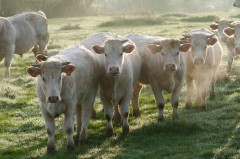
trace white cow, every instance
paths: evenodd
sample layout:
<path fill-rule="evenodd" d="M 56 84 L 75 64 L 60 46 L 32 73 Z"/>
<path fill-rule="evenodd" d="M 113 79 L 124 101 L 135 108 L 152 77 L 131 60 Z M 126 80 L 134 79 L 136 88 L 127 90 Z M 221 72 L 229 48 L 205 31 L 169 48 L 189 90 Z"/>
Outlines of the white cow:
<path fill-rule="evenodd" d="M 44 118 L 48 136 L 47 153 L 55 153 L 55 147 L 54 139 L 55 129 L 55 125 L 54 118 L 64 113 L 64 122 L 63 127 L 67 136 L 67 148 L 68 152 L 72 152 L 74 150 L 73 131 L 75 109 L 76 109 L 77 123 L 77 134 L 80 144 L 83 144 L 87 139 L 87 131 L 92 109 L 98 88 L 99 66 L 98 59 L 89 50 L 82 46 L 75 46 L 61 51 L 56 55 L 48 58 L 43 55 L 37 55 L 36 60 L 41 63 L 28 67 L 27 71 L 30 75 L 37 78 L 36 90 L 38 98 L 39 98 L 41 111 Z"/>
<path fill-rule="evenodd" d="M 129 114 L 129 106 L 133 91 L 133 87 L 137 80 L 140 72 L 141 64 L 140 56 L 135 48 L 135 45 L 128 39 L 118 36 L 113 35 L 109 33 L 96 33 L 98 34 L 90 35 L 80 43 L 92 49 L 95 53 L 100 54 L 99 57 L 101 67 L 99 68 L 100 74 L 99 88 L 100 88 L 99 94 L 103 105 L 105 116 L 107 120 L 107 136 L 112 136 L 113 134 L 112 117 L 113 119 L 113 108 L 115 108 L 114 115 L 117 119 L 118 115 L 118 109 L 119 107 L 122 120 L 122 130 L 125 135 L 129 132 L 128 116 Z"/>
<path fill-rule="evenodd" d="M 20 55 L 22 57 L 23 53 L 27 52 L 32 48 L 34 47 L 33 51 L 34 51 L 35 56 L 39 53 L 44 54 L 47 46 L 49 37 L 48 30 L 48 25 L 47 20 L 45 14 L 41 11 L 38 12 L 25 12 L 11 17 L 3 18 L 5 17 L 0 17 L 0 59 L 1 62 L 4 58 L 5 70 L 5 76 L 9 76 L 11 63 L 13 56 L 14 53 Z"/>
<path fill-rule="evenodd" d="M 235 0 L 235 2 L 233 4 L 234 7 L 236 7 L 240 8 L 240 0 Z"/>
<path fill-rule="evenodd" d="M 139 94 L 143 86 L 141 84 L 145 85 L 146 84 L 150 85 L 154 94 L 156 102 L 158 109 L 158 121 L 164 120 L 163 110 L 165 105 L 165 101 L 163 97 L 162 91 L 164 90 L 172 94 L 171 98 L 171 102 L 173 110 L 173 119 L 179 119 L 178 110 L 178 102 L 181 91 L 183 86 L 185 71 L 185 67 L 184 58 L 181 52 L 185 52 L 189 50 L 191 46 L 188 44 L 183 44 L 181 45 L 179 40 L 171 39 L 166 39 L 157 37 L 153 37 L 137 34 L 130 34 L 126 36 L 126 37 L 132 40 L 136 45 L 139 52 L 141 56 L 142 63 L 141 72 L 138 80 L 140 84 L 135 86 L 134 93 L 132 101 L 133 105 L 134 116 L 139 116 L 139 112 L 138 103 Z"/>
<path fill-rule="evenodd" d="M 211 85 L 210 96 L 212 100 L 215 96 L 215 84 L 217 79 L 216 75 L 217 69 L 220 63 L 222 57 L 223 51 L 217 37 L 213 33 L 203 27 L 202 29 L 198 29 L 191 31 L 185 35 L 185 39 L 181 39 L 185 42 L 189 43 L 192 47 L 186 55 L 186 75 L 187 91 L 186 108 L 192 108 L 192 99 L 194 87 L 193 85 L 193 81 L 195 82 L 197 89 L 197 102 L 200 106 L 201 110 L 206 111 L 207 107 L 205 99 L 209 88 Z"/>
<path fill-rule="evenodd" d="M 228 60 L 227 75 L 229 75 L 231 70 L 232 65 L 234 57 L 238 55 L 239 55 L 235 49 L 235 40 L 234 42 L 233 38 L 228 37 L 224 32 L 224 28 L 225 29 L 229 27 L 233 27 L 233 21 L 227 20 L 221 20 L 219 21 L 215 21 L 215 23 L 211 24 L 210 27 L 212 30 L 217 31 L 217 36 L 218 34 L 219 39 L 222 43 L 226 44 L 228 52 Z"/>

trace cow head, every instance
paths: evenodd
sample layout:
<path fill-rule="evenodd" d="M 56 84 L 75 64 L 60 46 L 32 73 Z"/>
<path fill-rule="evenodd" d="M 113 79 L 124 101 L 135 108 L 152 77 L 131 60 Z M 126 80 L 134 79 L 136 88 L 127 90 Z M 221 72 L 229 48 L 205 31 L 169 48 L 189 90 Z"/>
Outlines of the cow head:
<path fill-rule="evenodd" d="M 179 40 L 170 39 L 167 39 L 163 40 L 157 41 L 151 44 L 148 44 L 148 49 L 149 49 L 151 53 L 156 54 L 156 53 L 161 55 L 161 62 L 163 65 L 163 70 L 169 72 L 173 72 L 177 71 L 177 70 L 180 65 L 180 52 L 186 52 L 190 49 L 191 45 L 189 44 L 180 44 Z"/>
<path fill-rule="evenodd" d="M 225 36 L 226 34 L 229 38 L 233 38 L 234 43 L 235 47 L 235 52 L 238 54 L 240 54 L 240 23 L 236 24 L 235 23 L 233 28 L 229 27 L 224 29 L 224 30 Z"/>
<path fill-rule="evenodd" d="M 236 7 L 240 8 L 240 0 L 235 0 L 235 2 L 233 4 L 234 7 Z"/>
<path fill-rule="evenodd" d="M 200 65 L 205 64 L 205 60 L 207 53 L 207 47 L 210 46 L 214 45 L 218 40 L 217 39 L 214 35 L 215 34 L 209 35 L 201 33 L 193 33 L 195 34 L 188 35 L 184 35 L 184 40 L 189 42 L 190 45 L 191 43 L 191 53 L 193 61 L 194 64 L 199 66 Z"/>
<path fill-rule="evenodd" d="M 105 58 L 106 73 L 112 76 L 116 76 L 120 74 L 121 73 L 125 54 L 129 54 L 130 53 L 134 50 L 135 46 L 133 44 L 129 43 L 128 44 L 128 39 L 119 40 L 117 39 L 107 39 L 103 45 L 104 46 L 94 45 L 93 44 L 92 49 L 95 53 L 100 54 L 104 54 Z"/>
<path fill-rule="evenodd" d="M 75 66 L 69 62 L 51 61 L 47 61 L 47 57 L 43 55 L 36 55 L 36 60 L 41 63 L 33 65 L 27 68 L 27 72 L 33 77 L 35 77 L 39 76 L 38 82 L 40 82 L 41 87 L 46 97 L 46 101 L 51 103 L 55 103 L 61 101 L 61 97 L 60 95 L 62 87 L 62 80 L 63 76 L 70 76 L 71 74 L 75 70 Z"/>
<path fill-rule="evenodd" d="M 220 40 L 225 43 L 227 41 L 227 37 L 224 33 L 224 29 L 228 27 L 232 27 L 232 22 L 234 21 L 228 20 L 222 20 L 218 21 L 215 21 L 215 23 L 211 24 L 210 27 L 212 30 L 217 31 L 218 31 L 217 33 Z"/>

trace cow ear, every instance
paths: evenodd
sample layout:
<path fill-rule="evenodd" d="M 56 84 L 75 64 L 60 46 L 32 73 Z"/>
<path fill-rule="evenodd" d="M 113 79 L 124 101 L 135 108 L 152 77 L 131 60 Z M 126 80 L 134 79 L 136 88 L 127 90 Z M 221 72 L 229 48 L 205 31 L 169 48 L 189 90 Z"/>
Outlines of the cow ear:
<path fill-rule="evenodd" d="M 148 44 L 148 48 L 151 52 L 152 53 L 154 54 L 160 52 L 162 48 L 160 45 L 154 44 Z"/>
<path fill-rule="evenodd" d="M 186 52 L 190 50 L 188 49 L 190 49 L 192 45 L 189 43 L 183 43 L 185 44 L 181 44 L 179 50 L 183 52 Z"/>
<path fill-rule="evenodd" d="M 101 54 L 105 52 L 104 47 L 99 45 L 93 45 L 92 47 L 92 51 L 98 54 Z"/>
<path fill-rule="evenodd" d="M 231 35 L 235 34 L 235 29 L 233 28 L 228 27 L 224 29 L 224 33 L 228 36 L 233 36 Z"/>
<path fill-rule="evenodd" d="M 26 71 L 27 71 L 27 73 L 33 77 L 36 77 L 41 74 L 39 73 L 41 72 L 39 67 L 30 66 L 32 67 L 28 67 Z"/>
<path fill-rule="evenodd" d="M 44 55 L 40 54 L 39 53 L 36 57 L 36 61 L 39 62 L 46 61 L 48 57 Z"/>
<path fill-rule="evenodd" d="M 218 24 L 211 24 L 210 27 L 212 30 L 217 30 L 218 28 Z"/>
<path fill-rule="evenodd" d="M 67 77 L 68 76 L 72 75 L 70 74 L 73 73 L 76 67 L 74 67 L 76 66 L 72 64 L 68 64 L 63 66 L 62 67 L 62 72 L 66 73 Z"/>
<path fill-rule="evenodd" d="M 123 52 L 130 53 L 135 49 L 135 46 L 131 44 L 126 44 L 128 45 L 123 46 Z"/>
<path fill-rule="evenodd" d="M 216 37 L 211 37 L 207 39 L 207 44 L 209 45 L 213 45 L 218 41 Z"/>

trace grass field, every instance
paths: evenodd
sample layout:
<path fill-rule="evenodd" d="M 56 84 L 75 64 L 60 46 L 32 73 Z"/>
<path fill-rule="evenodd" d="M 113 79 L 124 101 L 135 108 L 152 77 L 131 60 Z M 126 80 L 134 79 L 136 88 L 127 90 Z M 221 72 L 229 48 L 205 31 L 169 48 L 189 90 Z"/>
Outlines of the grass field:
<path fill-rule="evenodd" d="M 176 121 L 171 120 L 172 108 L 168 101 L 164 111 L 166 119 L 164 123 L 157 123 L 157 110 L 151 90 L 148 86 L 143 90 L 140 99 L 140 103 L 141 117 L 135 119 L 131 114 L 129 120 L 130 128 L 130 132 L 128 136 L 124 137 L 121 133 L 121 126 L 114 123 L 115 135 L 111 138 L 106 138 L 105 134 L 106 128 L 106 122 L 102 112 L 101 103 L 97 97 L 95 104 L 97 111 L 97 119 L 90 121 L 88 136 L 88 143 L 83 146 L 77 146 L 74 154 L 69 156 L 66 152 L 66 143 L 65 135 L 62 129 L 63 115 L 56 119 L 56 139 L 57 153 L 54 155 L 46 155 L 47 136 L 42 116 L 41 115 L 38 101 L 35 95 L 35 79 L 29 76 L 25 71 L 28 66 L 34 63 L 34 58 L 32 53 L 27 53 L 21 58 L 18 56 L 14 56 L 11 71 L 11 78 L 3 78 L 1 74 L 0 89 L 0 159 L 51 158 L 94 158 L 102 159 L 111 158 L 118 159 L 125 158 L 138 159 L 142 158 L 173 159 L 221 159 L 240 158 L 240 90 L 239 69 L 240 63 L 239 59 L 235 59 L 233 66 L 231 77 L 229 81 L 219 80 L 217 83 L 217 94 L 214 102 L 207 99 L 208 111 L 202 113 L 196 105 L 190 110 L 184 109 L 184 104 L 186 92 L 186 87 L 184 87 L 180 100 L 180 107 L 179 109 L 180 119 Z M 142 16 L 101 16 L 58 19 L 49 19 L 50 38 L 49 49 L 61 49 L 77 43 L 82 39 L 88 35 L 97 32 L 111 32 L 123 35 L 130 33 L 138 33 L 165 37 L 178 38 L 185 32 L 196 28 L 207 27 L 215 20 L 222 18 L 229 18 L 235 20 L 239 19 L 239 15 L 234 12 L 225 13 L 222 12 L 218 13 L 192 15 L 184 14 L 150 15 Z M 222 75 L 226 69 L 226 48 L 224 45 L 224 55 L 218 75 Z M 3 62 L 0 65 L 0 73 L 3 74 Z M 165 99 L 169 99 L 169 94 L 164 93 Z"/>

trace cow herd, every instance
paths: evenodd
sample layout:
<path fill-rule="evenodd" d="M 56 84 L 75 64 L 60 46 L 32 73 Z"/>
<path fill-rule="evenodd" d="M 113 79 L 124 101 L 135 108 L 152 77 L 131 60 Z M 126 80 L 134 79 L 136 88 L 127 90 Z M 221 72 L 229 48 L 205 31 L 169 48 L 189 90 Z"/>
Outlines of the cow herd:
<path fill-rule="evenodd" d="M 179 39 L 174 39 L 137 34 L 130 34 L 123 36 L 105 32 L 97 33 L 89 36 L 82 40 L 79 44 L 57 51 L 49 51 L 46 57 L 46 50 L 49 36 L 46 15 L 42 11 L 37 12 L 27 12 L 16 15 L 12 17 L 0 19 L 0 37 L 1 41 L 0 48 L 1 61 L 3 57 L 6 69 L 5 76 L 9 76 L 9 69 L 14 52 L 20 55 L 32 48 L 36 58 L 35 64 L 27 68 L 27 73 L 33 77 L 37 77 L 36 84 L 36 93 L 40 103 L 41 112 L 45 122 L 48 138 L 47 149 L 47 153 L 51 154 L 56 151 L 55 144 L 55 123 L 53 119 L 64 113 L 64 119 L 63 128 L 67 137 L 67 151 L 71 154 L 74 150 L 74 142 L 73 138 L 74 130 L 74 116 L 76 116 L 78 144 L 84 144 L 87 140 L 88 124 L 91 118 L 92 113 L 95 113 L 94 102 L 98 92 L 102 104 L 107 124 L 107 136 L 111 137 L 114 133 L 112 120 L 121 123 L 123 134 L 129 134 L 129 125 L 128 120 L 130 103 L 132 100 L 133 114 L 136 118 L 140 115 L 139 104 L 139 96 L 144 85 L 150 85 L 153 92 L 158 110 L 158 122 L 164 121 L 164 114 L 165 100 L 163 96 L 163 91 L 168 91 L 171 95 L 171 103 L 173 111 L 172 118 L 179 119 L 178 107 L 178 103 L 182 88 L 186 81 L 187 93 L 185 104 L 185 108 L 190 109 L 192 106 L 192 99 L 194 92 L 194 82 L 196 87 L 197 103 L 202 111 L 207 111 L 206 96 L 210 88 L 210 99 L 214 99 L 215 95 L 215 84 L 217 80 L 216 73 L 222 58 L 223 52 L 221 44 L 226 44 L 228 51 L 228 74 L 230 74 L 233 57 L 240 53 L 240 24 L 227 20 L 221 20 L 215 22 L 209 26 L 216 34 L 205 28 L 196 29 L 185 34 Z"/>

